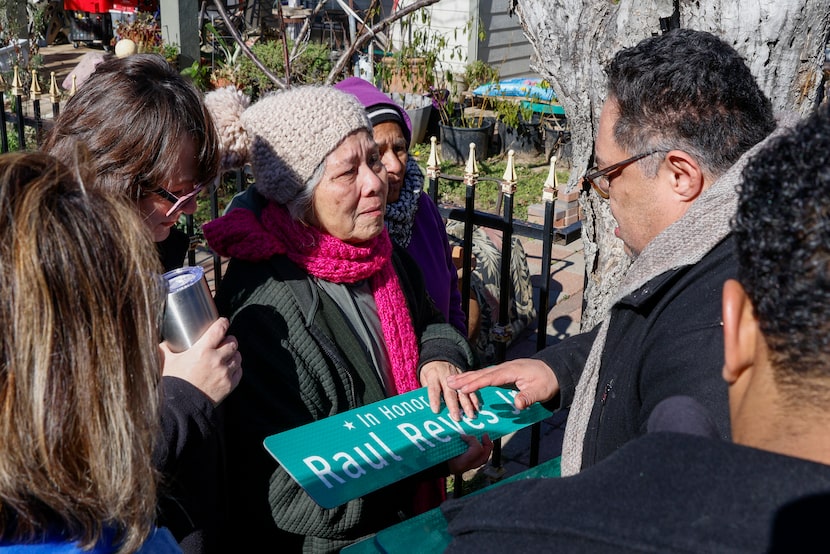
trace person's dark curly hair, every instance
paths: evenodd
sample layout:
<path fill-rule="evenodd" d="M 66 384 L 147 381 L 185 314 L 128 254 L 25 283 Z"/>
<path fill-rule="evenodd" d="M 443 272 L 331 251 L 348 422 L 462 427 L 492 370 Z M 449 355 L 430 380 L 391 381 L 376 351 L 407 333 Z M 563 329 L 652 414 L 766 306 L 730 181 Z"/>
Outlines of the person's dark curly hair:
<path fill-rule="evenodd" d="M 741 155 L 772 132 L 776 126 L 771 103 L 761 90 L 742 57 L 727 43 L 710 33 L 688 29 L 678 29 L 642 41 L 635 46 L 618 51 L 607 69 L 609 98 L 615 98 L 621 114 L 613 132 L 617 143 L 631 153 L 660 149 L 678 149 L 693 155 L 708 173 L 717 177 L 735 163 Z"/>
<path fill-rule="evenodd" d="M 830 356 L 830 112 L 822 108 L 818 113 L 801 122 L 790 132 L 773 140 L 752 158 L 743 172 L 738 207 L 733 223 L 738 249 L 739 263 L 738 278 L 751 301 L 770 350 L 771 361 L 777 369 L 777 384 L 791 389 L 805 378 L 825 377 Z M 827 400 L 822 392 L 822 402 Z"/>

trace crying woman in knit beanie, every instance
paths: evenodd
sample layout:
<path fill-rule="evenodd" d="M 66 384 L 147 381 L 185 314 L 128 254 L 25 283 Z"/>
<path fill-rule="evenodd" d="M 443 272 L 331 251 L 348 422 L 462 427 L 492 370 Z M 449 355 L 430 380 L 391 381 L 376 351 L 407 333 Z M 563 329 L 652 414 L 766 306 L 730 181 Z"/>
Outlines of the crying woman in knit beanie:
<path fill-rule="evenodd" d="M 226 167 L 249 163 L 253 174 L 255 195 L 202 228 L 211 249 L 230 260 L 215 297 L 220 314 L 228 316 L 246 364 L 244 379 L 224 404 L 229 474 L 238 480 L 231 484 L 234 526 L 243 540 L 277 539 L 291 551 L 334 552 L 397 521 L 438 505 L 445 496 L 444 475 L 479 467 L 488 459 L 493 444 L 485 437 L 482 445 L 473 436 L 454 437 L 470 445 L 466 452 L 429 471 L 398 482 L 332 510 L 321 509 L 261 446 L 270 435 L 425 386 L 432 410 L 442 409 L 442 396 L 452 419 L 476 416 L 477 400 L 448 388 L 447 377 L 470 368 L 475 359 L 466 340 L 437 311 L 425 290 L 423 277 L 416 263 L 399 247 L 394 247 L 384 226 L 388 178 L 364 108 L 353 96 L 327 86 L 301 86 L 267 95 L 253 104 L 236 90 L 224 89 L 208 94 L 205 101 L 218 128 Z"/>
<path fill-rule="evenodd" d="M 360 104 L 330 87 L 320 86 L 305 86 L 269 94 L 252 105 L 249 98 L 234 87 L 227 87 L 208 93 L 205 98 L 206 105 L 214 118 L 220 140 L 223 170 L 238 169 L 249 163 L 255 179 L 254 188 L 263 197 L 286 207 L 296 219 L 304 217 L 303 212 L 309 208 L 311 195 L 319 179 L 326 156 L 340 145 L 346 137 L 361 130 L 371 134 L 371 124 Z"/>

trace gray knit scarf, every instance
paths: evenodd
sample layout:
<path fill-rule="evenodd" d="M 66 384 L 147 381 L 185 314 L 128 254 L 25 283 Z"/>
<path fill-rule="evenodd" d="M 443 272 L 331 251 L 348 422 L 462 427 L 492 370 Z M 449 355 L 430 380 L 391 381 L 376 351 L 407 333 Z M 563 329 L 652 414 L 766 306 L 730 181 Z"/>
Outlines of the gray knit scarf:
<path fill-rule="evenodd" d="M 404 179 L 398 200 L 391 204 L 387 204 L 385 215 L 385 220 L 388 232 L 392 241 L 404 248 L 408 247 L 411 239 L 413 223 L 418 208 L 420 195 L 422 191 L 424 176 L 416 161 L 411 156 L 406 164 Z"/>
<path fill-rule="evenodd" d="M 763 141 L 748 151 L 695 201 L 684 215 L 652 240 L 632 263 L 619 284 L 610 304 L 612 306 L 656 277 L 670 270 L 697 263 L 729 233 L 732 219 L 737 207 L 738 194 L 737 186 L 740 182 L 741 173 L 748 160 L 772 138 L 794 123 L 796 118 L 786 116 L 779 120 L 779 128 Z M 610 316 L 606 316 L 599 330 L 576 388 L 568 417 L 562 447 L 561 476 L 569 476 L 579 472 L 582 464 L 583 446 L 588 423 L 594 406 L 602 354 L 608 330 Z"/>

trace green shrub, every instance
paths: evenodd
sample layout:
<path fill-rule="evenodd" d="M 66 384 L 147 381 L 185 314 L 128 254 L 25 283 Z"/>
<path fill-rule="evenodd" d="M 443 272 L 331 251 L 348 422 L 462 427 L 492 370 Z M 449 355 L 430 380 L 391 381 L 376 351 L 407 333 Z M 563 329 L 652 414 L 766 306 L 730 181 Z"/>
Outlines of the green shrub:
<path fill-rule="evenodd" d="M 323 83 L 334 65 L 331 59 L 331 50 L 327 45 L 308 42 L 301 50 L 297 58 L 291 61 L 291 83 L 296 84 L 302 84 Z M 254 97 L 279 88 L 246 56 L 242 56 L 238 73 L 238 81 L 247 95 Z M 258 42 L 251 47 L 252 53 L 275 75 L 281 78 L 285 75 L 283 50 L 281 41 L 274 40 L 265 42 Z M 289 41 L 289 52 L 293 46 Z"/>
<path fill-rule="evenodd" d="M 465 80 L 470 90 L 472 90 L 482 85 L 499 81 L 499 70 L 493 67 L 481 60 L 474 60 L 466 65 L 464 75 Z"/>

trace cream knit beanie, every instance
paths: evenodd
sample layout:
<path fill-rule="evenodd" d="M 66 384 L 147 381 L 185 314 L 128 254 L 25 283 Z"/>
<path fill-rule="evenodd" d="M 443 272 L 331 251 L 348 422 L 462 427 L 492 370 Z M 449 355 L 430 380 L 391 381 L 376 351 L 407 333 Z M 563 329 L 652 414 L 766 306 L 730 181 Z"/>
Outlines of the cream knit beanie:
<path fill-rule="evenodd" d="M 366 129 L 370 134 L 372 128 L 363 106 L 357 99 L 330 86 L 303 85 L 268 94 L 251 105 L 248 98 L 230 86 L 208 93 L 205 97 L 205 103 L 214 119 L 219 134 L 222 151 L 223 169 L 230 169 L 250 163 L 253 171 L 256 190 L 265 197 L 285 206 L 300 193 L 328 154 L 338 147 L 345 138 L 357 130 Z"/>

